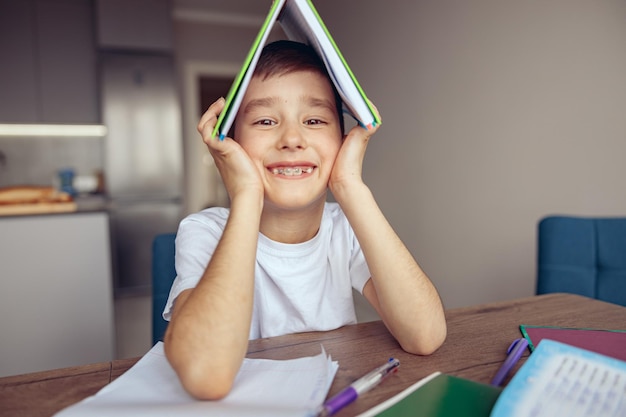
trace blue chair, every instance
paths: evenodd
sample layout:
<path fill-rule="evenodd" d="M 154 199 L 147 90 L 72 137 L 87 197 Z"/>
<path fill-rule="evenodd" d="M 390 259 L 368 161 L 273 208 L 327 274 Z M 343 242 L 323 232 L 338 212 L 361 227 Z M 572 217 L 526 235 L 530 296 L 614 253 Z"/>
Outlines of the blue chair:
<path fill-rule="evenodd" d="M 153 240 L 152 253 L 152 330 L 153 344 L 162 341 L 168 322 L 161 317 L 173 282 L 176 276 L 175 263 L 175 233 L 157 235 Z"/>
<path fill-rule="evenodd" d="M 537 294 L 564 292 L 578 294 L 621 305 L 626 307 L 626 218 L 594 218 L 559 216 L 549 216 L 540 221 L 538 227 L 538 259 Z"/>

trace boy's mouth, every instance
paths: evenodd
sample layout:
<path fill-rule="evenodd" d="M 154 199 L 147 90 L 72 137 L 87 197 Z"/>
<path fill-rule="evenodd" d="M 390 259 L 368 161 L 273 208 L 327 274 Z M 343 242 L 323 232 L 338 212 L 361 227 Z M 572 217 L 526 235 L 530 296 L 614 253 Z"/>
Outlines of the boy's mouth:
<path fill-rule="evenodd" d="M 271 168 L 271 172 L 276 175 L 295 176 L 299 176 L 305 174 L 309 174 L 315 169 L 311 166 L 295 166 L 293 167 L 277 167 Z"/>

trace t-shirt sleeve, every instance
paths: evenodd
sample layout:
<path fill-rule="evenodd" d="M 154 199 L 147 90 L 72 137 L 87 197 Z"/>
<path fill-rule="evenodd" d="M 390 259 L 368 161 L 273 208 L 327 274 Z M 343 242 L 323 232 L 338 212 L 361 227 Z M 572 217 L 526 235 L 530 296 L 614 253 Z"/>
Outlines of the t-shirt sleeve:
<path fill-rule="evenodd" d="M 350 264 L 350 274 L 352 287 L 362 294 L 365 285 L 371 276 L 367 263 L 359 243 L 351 228 L 350 227 L 350 232 L 352 243 L 352 248 Z"/>
<path fill-rule="evenodd" d="M 347 264 L 347 270 L 343 270 L 348 274 L 350 280 L 350 284 L 352 288 L 362 294 L 365 285 L 371 276 L 367 263 L 359 242 L 347 218 L 338 203 L 327 203 L 325 209 L 325 218 L 331 219 L 329 223 L 325 223 L 331 228 L 330 250 L 333 257 L 337 259 L 338 264 Z"/>
<path fill-rule="evenodd" d="M 167 321 L 171 320 L 172 309 L 176 299 L 181 292 L 196 286 L 201 278 L 213 254 L 221 236 L 223 228 L 209 216 L 200 213 L 186 217 L 180 224 L 176 238 L 175 264 L 177 275 L 173 283 L 162 316 Z"/>

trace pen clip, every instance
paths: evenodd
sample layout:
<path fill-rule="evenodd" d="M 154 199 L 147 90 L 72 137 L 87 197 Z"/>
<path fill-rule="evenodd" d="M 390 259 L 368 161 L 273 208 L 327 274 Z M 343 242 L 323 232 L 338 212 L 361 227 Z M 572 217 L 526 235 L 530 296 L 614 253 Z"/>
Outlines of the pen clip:
<path fill-rule="evenodd" d="M 514 340 L 507 350 L 507 356 L 505 360 L 492 380 L 490 385 L 499 386 L 503 382 L 505 378 L 522 356 L 524 351 L 528 345 L 528 341 L 524 338 L 519 338 Z"/>
<path fill-rule="evenodd" d="M 507 355 L 511 353 L 517 344 L 522 342 L 523 338 L 518 338 L 513 341 L 507 350 Z"/>
<path fill-rule="evenodd" d="M 388 362 L 385 366 L 385 375 L 387 375 L 395 371 L 396 371 L 400 364 L 399 360 L 394 358 L 390 358 Z"/>

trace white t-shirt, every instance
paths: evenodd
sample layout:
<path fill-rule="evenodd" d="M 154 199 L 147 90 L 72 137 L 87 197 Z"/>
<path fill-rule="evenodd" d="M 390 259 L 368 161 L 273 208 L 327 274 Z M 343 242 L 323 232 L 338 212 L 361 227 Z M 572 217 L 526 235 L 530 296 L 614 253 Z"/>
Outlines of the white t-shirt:
<path fill-rule="evenodd" d="M 357 323 L 352 294 L 352 288 L 362 293 L 363 287 L 371 276 L 359 244 L 347 219 L 337 203 L 326 203 L 319 231 L 313 239 L 299 244 L 286 244 L 273 241 L 259 233 L 256 261 L 253 315 L 249 339 L 254 339 L 307 331 L 322 331 L 335 329 L 347 324 Z M 166 320 L 170 320 L 172 307 L 176 298 L 183 290 L 195 287 L 201 278 L 223 232 L 229 213 L 227 208 L 210 208 L 186 217 L 180 224 L 176 239 L 176 266 L 177 276 L 172 286 L 163 316 Z"/>

